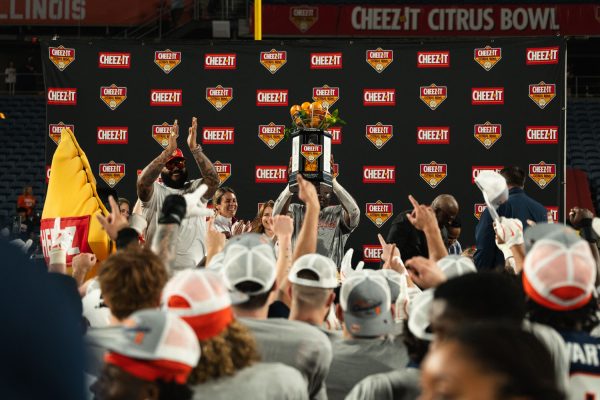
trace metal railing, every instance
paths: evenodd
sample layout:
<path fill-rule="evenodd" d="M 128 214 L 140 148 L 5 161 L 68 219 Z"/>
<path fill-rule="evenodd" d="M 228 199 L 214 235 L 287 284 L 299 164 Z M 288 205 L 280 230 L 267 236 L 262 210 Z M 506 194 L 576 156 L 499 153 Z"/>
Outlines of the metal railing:
<path fill-rule="evenodd" d="M 43 74 L 39 72 L 31 73 L 21 73 L 17 72 L 16 77 L 16 81 L 13 94 L 41 94 L 45 91 L 44 86 Z M 0 73 L 0 94 L 11 94 L 9 86 L 5 83 L 6 75 L 5 73 Z"/>
<path fill-rule="evenodd" d="M 570 94 L 576 97 L 600 97 L 600 75 L 582 75 L 580 76 L 576 76 L 569 78 L 574 83 L 570 87 Z"/>

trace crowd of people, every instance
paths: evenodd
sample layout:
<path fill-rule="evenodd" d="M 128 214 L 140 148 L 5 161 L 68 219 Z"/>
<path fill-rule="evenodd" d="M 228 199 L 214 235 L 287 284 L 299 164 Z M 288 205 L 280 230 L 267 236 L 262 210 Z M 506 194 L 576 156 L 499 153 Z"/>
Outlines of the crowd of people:
<path fill-rule="evenodd" d="M 29 359 L 41 368 L 36 377 L 11 381 L 14 370 L 0 387 L 11 398 L 111 399 L 317 399 L 528 400 L 592 399 L 600 395 L 600 331 L 597 293 L 599 260 L 597 242 L 600 223 L 588 209 L 570 209 L 568 225 L 549 223 L 544 207 L 524 193 L 525 173 L 516 165 L 501 170 L 509 194 L 494 219 L 486 209 L 475 232 L 476 251 L 460 248 L 460 206 L 452 194 L 440 194 L 427 205 L 410 196 L 413 207 L 396 217 L 386 238 L 378 235 L 382 248 L 381 265 L 375 270 L 352 264 L 352 249 L 346 249 L 347 238 L 359 224 L 360 210 L 350 193 L 334 178 L 332 193 L 319 193 L 315 185 L 299 176 L 296 202 L 287 186 L 275 201 L 265 201 L 253 221 L 236 220 L 237 202 L 235 189 L 219 186 L 218 173 L 196 139 L 196 118 L 188 132 L 187 143 L 202 178 L 188 181 L 187 161 L 177 146 L 179 130 L 176 122 L 167 147 L 139 174 L 136 204 L 110 197 L 110 215 L 97 217 L 117 249 L 97 267 L 97 276 L 85 279 L 97 262 L 93 253 L 74 256 L 71 273 L 67 276 L 66 251 L 52 248 L 48 272 L 30 271 L 23 265 L 3 273 L 1 294 L 17 306 L 7 317 L 8 326 L 23 326 L 50 340 L 5 331 L 6 367 L 23 368 Z M 41 311 L 60 316 L 54 321 L 43 315 L 43 333 L 31 325 L 35 299 L 20 300 L 35 290 L 46 297 Z M 27 264 L 23 257 L 2 244 L 9 264 Z M 36 342 L 36 351 L 18 353 L 22 341 Z M 334 195 L 338 205 L 330 205 Z"/>

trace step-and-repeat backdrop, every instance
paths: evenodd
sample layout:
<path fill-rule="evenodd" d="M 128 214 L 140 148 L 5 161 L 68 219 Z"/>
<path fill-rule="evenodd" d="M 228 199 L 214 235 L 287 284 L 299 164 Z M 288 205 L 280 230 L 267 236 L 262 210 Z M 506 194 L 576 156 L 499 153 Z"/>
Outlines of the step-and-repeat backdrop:
<path fill-rule="evenodd" d="M 61 40 L 44 43 L 43 53 L 47 103 L 47 131 L 46 158 L 49 165 L 63 125 L 71 127 L 95 170 L 99 186 L 111 187 L 133 203 L 136 199 L 135 184 L 138 172 L 162 151 L 175 118 L 180 122 L 179 146 L 187 157 L 190 177 L 200 176 L 185 141 L 193 115 L 198 118 L 198 141 L 218 170 L 222 184 L 237 190 L 240 219 L 254 218 L 258 204 L 277 197 L 285 185 L 292 142 L 284 135 L 284 127 L 291 125 L 290 106 L 320 100 L 338 111 L 347 124 L 332 129 L 334 158 L 338 168 L 338 181 L 354 196 L 362 211 L 361 222 L 347 244 L 355 249 L 355 257 L 374 263 L 380 253 L 376 233 L 386 235 L 395 216 L 410 208 L 409 193 L 425 204 L 441 193 L 451 193 L 458 199 L 463 228 L 460 240 L 464 247 L 474 244 L 474 228 L 485 206 L 473 180 L 481 170 L 517 164 L 528 172 L 526 192 L 546 206 L 555 220 L 562 218 L 565 123 L 564 101 L 565 43 L 556 37 L 417 42 L 377 41 L 336 41 L 201 43 L 191 44 Z"/>

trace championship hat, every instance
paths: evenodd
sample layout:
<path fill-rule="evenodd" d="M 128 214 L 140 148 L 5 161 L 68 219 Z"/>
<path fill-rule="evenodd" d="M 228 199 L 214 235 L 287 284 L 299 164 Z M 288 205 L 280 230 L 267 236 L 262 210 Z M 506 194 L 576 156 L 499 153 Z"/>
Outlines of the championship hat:
<path fill-rule="evenodd" d="M 231 307 L 231 298 L 220 276 L 209 270 L 200 270 L 189 269 L 179 272 L 171 278 L 164 288 L 162 295 L 162 303 L 164 308 L 179 316 L 191 326 L 200 340 L 206 340 L 218 335 L 224 331 L 234 319 Z"/>
<path fill-rule="evenodd" d="M 306 254 L 297 259 L 293 264 L 289 273 L 288 278 L 290 282 L 303 286 L 327 289 L 333 289 L 338 286 L 337 273 L 337 269 L 335 263 L 328 257 L 318 254 Z M 315 279 L 302 278 L 297 275 L 302 272 L 308 272 L 314 274 Z"/>
<path fill-rule="evenodd" d="M 147 381 L 160 380 L 185 384 L 190 373 L 197 364 L 200 357 L 200 349 L 198 341 L 194 332 L 187 323 L 174 314 L 162 312 L 158 310 L 142 310 L 134 313 L 119 326 L 95 329 L 88 332 L 86 339 L 92 343 L 105 347 L 109 350 L 105 356 L 105 363 L 114 365 L 126 372 L 140 379 Z"/>
<path fill-rule="evenodd" d="M 434 297 L 434 289 L 428 289 L 416 295 L 411 301 L 409 310 L 408 327 L 412 334 L 419 339 L 429 341 L 433 340 L 433 335 L 431 331 L 430 313 Z"/>
<path fill-rule="evenodd" d="M 391 299 L 390 290 L 385 278 L 371 270 L 362 270 L 354 273 L 349 277 L 345 281 L 342 285 L 340 293 L 340 304 L 344 313 L 344 323 L 349 332 L 354 336 L 359 337 L 365 337 L 380 336 L 389 333 L 392 329 L 394 324 L 394 320 L 391 313 Z"/>
<path fill-rule="evenodd" d="M 537 241 L 547 237 L 551 237 L 557 235 L 566 234 L 570 241 L 575 241 L 580 238 L 574 230 L 567 226 L 559 223 L 555 224 L 543 223 L 538 223 L 538 224 L 531 226 L 524 231 L 524 241 L 525 251 L 528 252 Z"/>
<path fill-rule="evenodd" d="M 271 243 L 260 234 L 256 233 L 247 233 L 232 237 L 228 242 L 223 251 L 222 264 L 222 271 L 227 289 L 233 292 L 240 293 L 236 286 L 241 283 L 251 282 L 256 284 L 257 289 L 252 291 L 244 291 L 241 295 L 257 295 L 268 292 L 274 284 L 276 276 L 276 258 L 274 249 Z"/>
<path fill-rule="evenodd" d="M 111 311 L 104 303 L 100 289 L 97 289 L 90 291 L 82 298 L 83 316 L 92 328 L 108 327 L 111 323 Z"/>
<path fill-rule="evenodd" d="M 469 273 L 476 273 L 477 270 L 473 262 L 470 258 L 458 255 L 449 255 L 437 261 L 437 265 L 442 271 L 448 279 L 459 276 Z"/>
<path fill-rule="evenodd" d="M 374 271 L 378 274 L 384 277 L 387 283 L 390 290 L 391 304 L 395 304 L 396 300 L 401 293 L 401 291 L 403 284 L 402 279 L 402 275 L 394 270 L 390 269 L 381 269 Z"/>
<path fill-rule="evenodd" d="M 557 311 L 567 311 L 579 308 L 588 303 L 595 291 L 596 269 L 596 262 L 587 242 L 580 238 L 571 228 L 565 228 L 546 235 L 535 242 L 525 257 L 524 268 L 522 278 L 525 292 L 534 301 L 544 307 Z"/>

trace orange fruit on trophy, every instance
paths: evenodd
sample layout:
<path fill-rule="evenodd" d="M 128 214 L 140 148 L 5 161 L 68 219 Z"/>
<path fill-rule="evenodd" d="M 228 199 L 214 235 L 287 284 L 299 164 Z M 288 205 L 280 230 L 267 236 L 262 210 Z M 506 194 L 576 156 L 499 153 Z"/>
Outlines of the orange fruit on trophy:
<path fill-rule="evenodd" d="M 314 101 L 310 106 L 310 110 L 314 112 L 315 111 L 322 111 L 323 109 L 322 102 L 320 101 Z"/>
<path fill-rule="evenodd" d="M 315 116 L 311 118 L 310 126 L 313 128 L 317 128 L 320 126 L 321 122 L 321 118 L 317 117 L 319 116 Z"/>
<path fill-rule="evenodd" d="M 305 111 L 309 111 L 309 110 L 311 103 L 307 102 L 304 102 L 303 104 L 302 102 L 301 109 Z"/>
<path fill-rule="evenodd" d="M 299 105 L 294 105 L 290 108 L 290 112 L 291 116 L 294 116 L 300 112 L 301 108 Z"/>
<path fill-rule="evenodd" d="M 303 122 L 302 118 L 298 116 L 294 119 L 294 123 L 298 126 L 299 126 L 299 127 L 304 125 Z"/>

